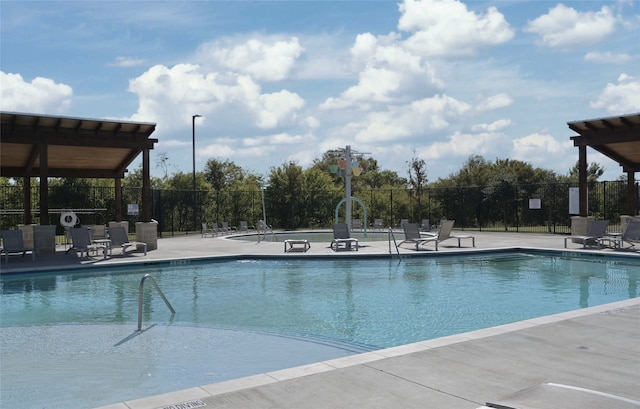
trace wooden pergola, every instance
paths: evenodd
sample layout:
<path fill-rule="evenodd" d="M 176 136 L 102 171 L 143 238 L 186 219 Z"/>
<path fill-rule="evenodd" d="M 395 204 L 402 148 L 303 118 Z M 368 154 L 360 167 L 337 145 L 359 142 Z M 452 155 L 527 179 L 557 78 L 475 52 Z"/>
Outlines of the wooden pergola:
<path fill-rule="evenodd" d="M 151 197 L 149 164 L 150 152 L 157 140 L 149 138 L 155 129 L 156 123 L 130 122 L 113 120 L 91 119 L 7 112 L 0 112 L 1 118 L 0 149 L 0 176 L 19 178 L 24 179 L 24 224 L 32 224 L 31 178 L 36 177 L 40 180 L 40 197 L 39 212 L 41 225 L 49 225 L 48 178 L 53 177 L 80 178 L 111 178 L 115 179 L 116 215 L 117 222 L 122 220 L 121 180 L 127 171 L 127 167 L 142 153 L 143 184 L 142 189 L 141 220 L 148 223 L 151 219 Z"/>
<path fill-rule="evenodd" d="M 579 216 L 586 217 L 588 212 L 587 177 L 587 146 L 617 162 L 627 175 L 627 210 L 629 215 L 633 216 L 637 215 L 637 199 L 635 189 L 635 172 L 640 172 L 640 113 L 580 121 L 568 122 L 569 128 L 580 135 L 570 137 L 574 144 L 579 150 Z"/>

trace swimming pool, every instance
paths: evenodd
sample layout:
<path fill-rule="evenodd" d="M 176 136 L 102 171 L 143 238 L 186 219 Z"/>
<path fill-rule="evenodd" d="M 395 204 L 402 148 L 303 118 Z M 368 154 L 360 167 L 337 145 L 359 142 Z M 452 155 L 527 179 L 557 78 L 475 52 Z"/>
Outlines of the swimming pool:
<path fill-rule="evenodd" d="M 571 259 L 559 256 L 507 252 L 495 255 L 417 257 L 404 259 L 374 258 L 320 259 L 306 258 L 225 260 L 204 263 L 183 261 L 148 267 L 2 276 L 0 320 L 2 327 L 2 407 L 25 406 L 25 399 L 33 398 L 31 407 L 44 407 L 39 400 L 47 395 L 49 407 L 90 407 L 302 364 L 292 358 L 299 353 L 312 362 L 369 350 L 404 344 L 560 312 L 637 297 L 640 260 L 596 258 Z M 137 333 L 138 284 L 144 273 L 151 273 L 177 312 L 173 318 L 150 285 L 145 292 L 144 332 Z"/>

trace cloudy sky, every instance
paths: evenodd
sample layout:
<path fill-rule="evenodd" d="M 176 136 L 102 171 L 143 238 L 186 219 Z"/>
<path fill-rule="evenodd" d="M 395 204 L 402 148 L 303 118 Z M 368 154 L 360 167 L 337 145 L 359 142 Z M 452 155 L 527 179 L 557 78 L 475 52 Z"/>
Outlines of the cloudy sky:
<path fill-rule="evenodd" d="M 577 161 L 577 149 L 572 146 L 566 122 L 640 112 L 640 6 L 632 1 L 467 1 L 447 0 L 363 1 L 1 1 L 0 6 L 0 109 L 6 111 L 155 122 L 158 142 L 152 154 L 152 173 L 158 177 L 163 173 L 156 163 L 161 154 L 168 156 L 169 172 L 192 172 L 192 115 L 203 115 L 196 119 L 196 169 L 202 170 L 207 159 L 229 160 L 259 175 L 292 160 L 306 168 L 325 151 L 349 146 L 378 160 L 381 167 L 407 175 L 407 161 L 415 155 L 425 160 L 430 181 L 455 173 L 471 154 L 479 154 L 490 160 L 510 157 L 565 174 Z M 617 164 L 589 150 L 587 159 L 604 165 L 607 180 L 622 174 Z"/>

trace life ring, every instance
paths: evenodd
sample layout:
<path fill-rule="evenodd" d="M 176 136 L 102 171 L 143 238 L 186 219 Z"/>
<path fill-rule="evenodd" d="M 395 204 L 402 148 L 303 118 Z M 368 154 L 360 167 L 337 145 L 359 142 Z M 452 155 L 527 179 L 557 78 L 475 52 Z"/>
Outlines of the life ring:
<path fill-rule="evenodd" d="M 72 227 L 76 225 L 78 221 L 78 218 L 76 214 L 72 211 L 66 211 L 61 214 L 60 219 L 60 224 L 65 227 Z"/>

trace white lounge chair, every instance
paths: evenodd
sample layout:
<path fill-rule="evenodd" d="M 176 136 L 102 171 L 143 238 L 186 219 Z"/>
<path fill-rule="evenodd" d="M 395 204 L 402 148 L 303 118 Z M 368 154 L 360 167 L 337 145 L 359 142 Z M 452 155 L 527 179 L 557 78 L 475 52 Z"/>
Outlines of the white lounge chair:
<path fill-rule="evenodd" d="M 144 252 L 145 257 L 147 254 L 147 244 L 143 242 L 129 241 L 128 234 L 123 226 L 115 226 L 109 229 L 110 235 L 111 245 L 111 249 L 114 247 L 121 247 L 123 256 L 126 252 L 126 249 L 131 246 L 138 247 L 142 247 Z"/>
<path fill-rule="evenodd" d="M 594 245 L 601 249 L 601 239 L 606 236 L 607 230 L 609 224 L 609 220 L 594 220 L 587 234 L 585 235 L 572 235 L 564 237 L 564 247 L 567 248 L 567 244 L 568 240 L 578 243 L 582 243 L 582 247 L 584 248 L 588 245 Z"/>
<path fill-rule="evenodd" d="M 330 247 L 335 251 L 337 251 L 341 248 L 348 250 L 355 248 L 356 251 L 358 251 L 358 239 L 354 238 L 350 236 L 349 226 L 346 224 L 334 224 L 333 227 L 334 238 L 331 243 Z"/>
<path fill-rule="evenodd" d="M 97 255 L 98 250 L 101 250 L 103 254 L 103 258 L 106 259 L 107 257 L 107 246 L 103 244 L 96 244 L 92 243 L 89 229 L 86 227 L 79 227 L 77 228 L 70 228 L 69 232 L 71 236 L 72 244 L 70 248 L 66 251 L 67 253 L 73 250 L 80 252 L 80 257 L 83 258 L 85 254 L 88 258 L 90 253 L 93 250 Z"/>
<path fill-rule="evenodd" d="M 32 255 L 32 260 L 35 261 L 35 252 L 33 248 L 26 247 L 24 244 L 23 234 L 21 230 L 2 230 L 1 234 L 3 242 L 3 245 L 0 249 L 0 255 L 4 253 L 6 262 L 8 263 L 8 258 L 10 253 L 22 253 L 23 258 L 26 253 L 30 251 Z"/>
<path fill-rule="evenodd" d="M 455 235 L 451 234 L 455 220 L 442 220 L 438 230 L 436 233 L 421 233 L 417 224 L 408 223 L 404 225 L 405 240 L 398 244 L 398 247 L 405 243 L 410 243 L 415 244 L 415 249 L 419 250 L 420 246 L 433 242 L 435 245 L 435 249 L 437 252 L 439 243 L 451 239 L 458 239 L 458 247 L 461 247 L 461 239 L 471 239 L 473 248 L 475 245 L 475 237 L 471 235 Z"/>

